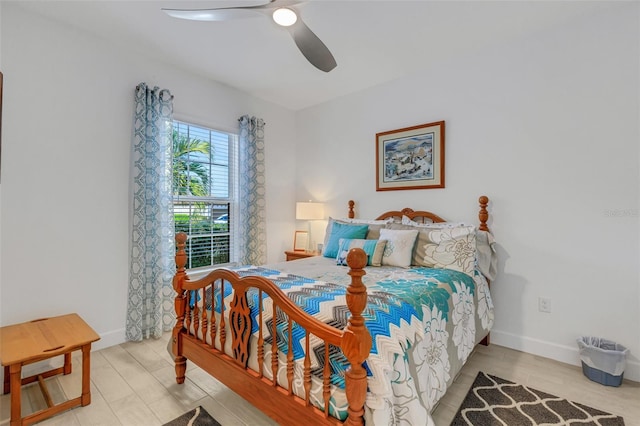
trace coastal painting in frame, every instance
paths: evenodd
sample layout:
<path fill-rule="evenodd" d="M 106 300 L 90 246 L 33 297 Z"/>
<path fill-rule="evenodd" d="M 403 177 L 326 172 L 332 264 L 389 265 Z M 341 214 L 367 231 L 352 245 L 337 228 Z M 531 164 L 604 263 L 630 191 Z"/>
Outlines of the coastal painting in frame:
<path fill-rule="evenodd" d="M 395 190 L 445 188 L 444 172 L 445 122 L 440 121 L 380 133 L 376 133 L 376 173 L 377 177 L 376 186 L 377 191 Z"/>

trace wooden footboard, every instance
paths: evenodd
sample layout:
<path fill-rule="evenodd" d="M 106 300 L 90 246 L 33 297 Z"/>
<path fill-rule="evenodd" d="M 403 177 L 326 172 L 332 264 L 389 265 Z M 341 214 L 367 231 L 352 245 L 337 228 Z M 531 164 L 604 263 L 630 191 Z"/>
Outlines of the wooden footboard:
<path fill-rule="evenodd" d="M 351 280 L 346 297 L 350 315 L 345 330 L 339 330 L 316 319 L 297 306 L 270 280 L 257 276 L 242 277 L 227 269 L 214 270 L 202 279 L 191 281 L 185 271 L 187 256 L 185 250 L 186 234 L 180 232 L 176 237 L 177 250 L 176 257 L 177 272 L 174 278 L 176 322 L 173 332 L 171 345 L 175 360 L 176 378 L 178 383 L 184 383 L 187 359 L 196 364 L 281 424 L 343 424 L 329 415 L 330 385 L 329 351 L 331 345 L 340 348 L 350 364 L 345 375 L 345 391 L 348 402 L 348 416 L 344 425 L 363 425 L 364 405 L 367 389 L 366 372 L 362 365 L 371 351 L 372 339 L 361 314 L 367 304 L 367 292 L 362 280 L 368 256 L 360 249 L 351 249 L 347 258 Z M 309 343 L 312 337 L 325 343 L 322 371 L 324 412 L 313 406 L 310 399 L 312 381 Z M 303 375 L 304 397 L 296 396 L 292 390 L 294 386 L 294 364 L 292 346 L 292 327 L 294 323 L 305 330 L 305 349 Z M 287 324 L 287 350 L 280 352 L 277 345 L 264 342 L 267 334 L 278 340 L 275 320 L 272 329 L 268 331 L 263 321 L 263 295 L 268 295 L 273 305 L 273 316 L 284 318 Z M 257 369 L 248 368 L 252 324 L 247 292 L 251 287 L 259 291 L 257 346 Z M 232 286 L 232 301 L 228 307 L 212 294 L 224 294 L 226 286 Z M 283 358 L 286 365 L 286 384 L 277 378 Z M 272 373 L 269 379 L 264 370 L 265 360 Z M 203 295 L 200 301 L 193 299 L 194 290 Z"/>
<path fill-rule="evenodd" d="M 188 360 L 199 366 L 280 424 L 338 425 L 362 425 L 367 387 L 367 373 L 363 365 L 371 350 L 372 340 L 362 315 L 367 303 L 367 291 L 362 282 L 367 256 L 362 249 L 352 249 L 347 257 L 351 282 L 347 289 L 346 301 L 349 312 L 347 326 L 341 330 L 318 320 L 302 310 L 271 280 L 256 275 L 242 277 L 229 269 L 216 269 L 202 279 L 190 281 L 185 269 L 187 258 L 185 250 L 187 235 L 179 232 L 176 236 L 176 258 L 177 272 L 174 278 L 176 323 L 172 335 L 171 347 L 174 356 L 177 382 L 183 384 Z M 349 367 L 345 373 L 345 394 L 347 402 L 347 418 L 343 422 L 331 416 L 329 408 L 332 395 L 331 373 L 329 352 L 339 348 L 347 359 Z M 430 212 L 405 208 L 384 213 L 377 219 L 407 216 L 413 220 L 440 222 L 445 220 Z M 488 197 L 482 196 L 479 200 L 479 230 L 488 231 Z M 303 355 L 294 361 L 292 341 L 299 342 L 303 349 Z M 349 217 L 354 218 L 354 201 L 349 201 Z M 313 358 L 309 348 L 315 346 L 317 355 Z M 221 301 L 220 294 L 227 294 L 227 304 Z M 345 406 L 343 394 L 340 392 L 342 410 Z M 269 311 L 263 309 L 267 303 L 273 305 Z M 266 321 L 270 314 L 278 321 Z M 253 300 L 257 306 L 251 307 L 248 300 Z M 488 334 L 484 343 L 490 343 Z M 258 323 L 252 331 L 253 322 Z M 297 334 L 292 339 L 294 328 Z"/>

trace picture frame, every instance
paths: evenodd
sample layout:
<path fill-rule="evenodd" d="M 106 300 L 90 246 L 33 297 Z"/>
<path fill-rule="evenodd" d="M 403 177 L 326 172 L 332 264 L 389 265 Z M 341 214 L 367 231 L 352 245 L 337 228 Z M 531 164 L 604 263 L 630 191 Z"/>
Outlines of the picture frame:
<path fill-rule="evenodd" d="M 376 133 L 376 191 L 423 189 L 445 188 L 445 121 L 440 121 L 388 131 Z"/>
<path fill-rule="evenodd" d="M 294 251 L 306 251 L 308 246 L 308 231 L 302 231 L 296 230 L 294 236 Z"/>

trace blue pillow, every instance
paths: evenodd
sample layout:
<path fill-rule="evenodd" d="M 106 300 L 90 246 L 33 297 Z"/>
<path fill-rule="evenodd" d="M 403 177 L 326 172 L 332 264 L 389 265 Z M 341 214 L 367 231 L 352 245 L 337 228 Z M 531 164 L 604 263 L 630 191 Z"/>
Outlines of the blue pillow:
<path fill-rule="evenodd" d="M 368 231 L 368 225 L 360 225 L 344 224 L 336 222 L 332 224 L 331 234 L 324 248 L 323 256 L 336 259 L 339 247 L 339 241 L 341 238 L 348 239 L 364 239 Z"/>

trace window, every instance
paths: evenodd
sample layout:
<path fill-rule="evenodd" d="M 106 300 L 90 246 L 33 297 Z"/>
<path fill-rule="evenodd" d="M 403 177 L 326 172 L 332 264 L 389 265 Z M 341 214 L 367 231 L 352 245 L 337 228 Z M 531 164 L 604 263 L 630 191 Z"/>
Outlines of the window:
<path fill-rule="evenodd" d="M 175 226 L 175 232 L 185 232 L 189 237 L 186 248 L 188 256 L 188 269 L 209 267 L 213 265 L 229 263 L 236 260 L 234 248 L 235 177 L 237 135 L 178 121 L 173 121 L 173 199 Z"/>

